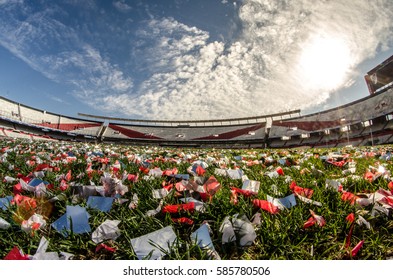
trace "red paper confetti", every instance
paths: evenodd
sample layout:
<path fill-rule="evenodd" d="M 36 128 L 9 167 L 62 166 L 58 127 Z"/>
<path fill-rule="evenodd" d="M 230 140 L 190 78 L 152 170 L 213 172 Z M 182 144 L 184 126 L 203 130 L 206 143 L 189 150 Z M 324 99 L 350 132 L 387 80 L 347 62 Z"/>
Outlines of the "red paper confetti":
<path fill-rule="evenodd" d="M 359 251 L 362 247 L 364 243 L 364 240 L 361 241 L 352 249 L 351 254 L 352 257 L 355 257 Z"/>
<path fill-rule="evenodd" d="M 162 208 L 162 212 L 165 213 L 172 213 L 170 214 L 178 213 L 181 211 L 191 211 L 195 210 L 195 206 L 194 202 L 190 202 L 185 204 L 167 205 Z"/>
<path fill-rule="evenodd" d="M 253 201 L 253 205 L 272 214 L 276 214 L 279 213 L 279 208 L 271 203 L 265 200 L 255 199 Z"/>

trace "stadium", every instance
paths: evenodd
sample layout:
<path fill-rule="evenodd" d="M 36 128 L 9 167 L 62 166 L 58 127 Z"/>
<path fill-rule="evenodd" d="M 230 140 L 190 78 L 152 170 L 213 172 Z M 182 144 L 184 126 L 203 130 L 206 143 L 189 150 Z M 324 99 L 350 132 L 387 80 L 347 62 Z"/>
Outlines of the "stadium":
<path fill-rule="evenodd" d="M 1 97 L 0 101 L 1 127 L 1 136 L 37 139 L 76 141 L 103 143 L 114 143 L 136 145 L 148 145 L 190 147 L 265 148 L 290 148 L 302 146 L 313 147 L 323 147 L 364 146 L 378 144 L 387 144 L 393 142 L 393 88 L 393 56 L 368 72 L 365 78 L 370 92 L 369 96 L 348 104 L 328 110 L 302 116 L 300 110 L 294 110 L 282 113 L 243 118 L 189 121 L 178 121 L 146 120 L 115 118 L 78 113 L 81 118 L 70 117 L 40 110 Z"/>
<path fill-rule="evenodd" d="M 212 259 L 242 260 L 279 259 L 307 260 L 338 259 L 392 259 L 393 247 L 391 214 L 393 207 L 392 151 L 389 144 L 393 143 L 393 55 L 364 75 L 371 95 L 345 105 L 305 116 L 298 110 L 246 118 L 188 121 L 169 121 L 114 118 L 80 113 L 78 118 L 45 111 L 1 97 L 0 102 L 0 134 L 2 143 L 0 154 L 0 258 L 9 260 L 88 259 L 134 260 L 156 259 L 179 260 Z"/>

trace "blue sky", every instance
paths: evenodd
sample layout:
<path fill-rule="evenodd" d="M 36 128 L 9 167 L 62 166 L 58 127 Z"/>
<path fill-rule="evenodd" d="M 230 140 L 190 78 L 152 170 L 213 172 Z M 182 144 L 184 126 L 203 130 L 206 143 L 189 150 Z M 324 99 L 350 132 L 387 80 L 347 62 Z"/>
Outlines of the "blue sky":
<path fill-rule="evenodd" d="M 369 95 L 363 76 L 366 72 L 393 54 L 393 2 L 389 0 L 370 1 L 366 0 L 348 1 L 336 0 L 324 1 L 302 0 L 293 1 L 279 0 L 208 0 L 188 1 L 184 0 L 130 1 L 121 0 L 107 1 L 44 1 L 0 0 L 0 95 L 34 107 L 71 116 L 77 116 L 77 112 L 111 116 L 150 119 L 198 119 L 244 117 L 301 109 L 304 114 L 341 105 Z"/>

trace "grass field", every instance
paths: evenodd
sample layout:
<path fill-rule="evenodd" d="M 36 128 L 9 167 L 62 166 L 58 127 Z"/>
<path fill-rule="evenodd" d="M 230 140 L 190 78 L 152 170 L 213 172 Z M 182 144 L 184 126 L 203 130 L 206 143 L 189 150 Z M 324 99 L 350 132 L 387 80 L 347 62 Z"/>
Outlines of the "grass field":
<path fill-rule="evenodd" d="M 0 209 L 0 216 L 7 224 L 0 232 L 0 259 L 4 259 L 14 247 L 22 251 L 25 256 L 31 258 L 36 254 L 42 237 L 46 238 L 49 243 L 46 252 L 65 252 L 73 255 L 73 259 L 81 260 L 88 259 L 138 259 L 130 240 L 170 226 L 177 237 L 170 248 L 162 251 L 163 259 L 203 259 L 216 258 L 236 260 L 283 259 L 293 260 L 358 259 L 372 259 L 385 260 L 393 257 L 393 221 L 391 217 L 393 198 L 390 187 L 392 167 L 389 146 L 333 149 L 249 150 L 230 150 L 212 149 L 208 150 L 147 147 L 138 147 L 73 143 L 24 142 L 19 140 L 0 140 L 0 197 L 6 206 L 5 196 L 13 196 L 11 204 Z M 51 225 L 66 213 L 67 206 L 81 206 L 89 213 L 88 222 L 91 230 L 82 233 L 68 232 L 66 238 Z M 88 206 L 86 190 L 81 186 L 94 186 L 89 189 L 106 197 L 113 197 L 113 205 L 107 213 Z M 92 239 L 92 233 L 106 220 L 120 220 L 116 237 L 96 243 Z M 193 239 L 192 234 L 202 225 L 208 223 L 215 255 Z M 236 234 L 236 240 L 223 244 L 221 226 L 227 216 Z M 276 203 L 267 203 L 267 197 L 282 198 L 295 194 L 296 205 L 286 208 Z M 203 212 L 193 208 L 185 209 L 178 205 L 184 204 L 180 198 L 191 197 L 204 204 Z M 228 170 L 237 172 L 248 177 L 236 179 L 230 178 Z M 189 180 L 182 181 L 170 174 L 189 174 Z M 239 229 L 235 224 L 241 216 L 246 217 L 245 225 Z M 34 178 L 44 181 L 39 187 L 29 185 Z M 153 198 L 153 190 L 160 190 L 166 197 Z M 147 215 L 148 211 L 158 208 L 161 199 L 162 207 L 155 215 Z M 40 214 L 44 220 L 28 221 L 33 214 Z M 260 187 L 250 191 L 246 179 Z M 303 197 L 307 197 L 321 206 L 301 201 Z M 252 241 L 242 247 L 241 238 L 247 238 Z M 101 180 L 106 173 L 107 179 Z"/>

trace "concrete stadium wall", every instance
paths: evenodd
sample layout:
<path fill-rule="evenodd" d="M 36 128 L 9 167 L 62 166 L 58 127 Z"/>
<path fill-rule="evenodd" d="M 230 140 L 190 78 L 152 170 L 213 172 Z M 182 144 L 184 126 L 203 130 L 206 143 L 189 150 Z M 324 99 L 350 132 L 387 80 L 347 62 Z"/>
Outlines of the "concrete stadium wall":
<path fill-rule="evenodd" d="M 376 118 L 393 112 L 393 88 L 387 91 L 376 95 L 361 99 L 358 101 L 333 109 L 300 117 L 281 120 L 273 121 L 269 134 L 269 138 L 273 138 L 285 136 L 293 136 L 313 132 L 322 132 L 326 129 L 338 129 L 342 126 L 360 124 L 361 122 Z M 295 126 L 297 130 L 292 130 Z"/>
<path fill-rule="evenodd" d="M 8 119 L 17 121 L 37 126 L 59 130 L 67 131 L 72 132 L 79 132 L 85 134 L 96 134 L 103 122 L 98 122 L 87 120 L 75 118 L 68 117 L 33 108 L 25 105 L 14 102 L 5 98 L 0 98 L 0 115 Z M 85 131 L 89 131 L 88 133 Z"/>

